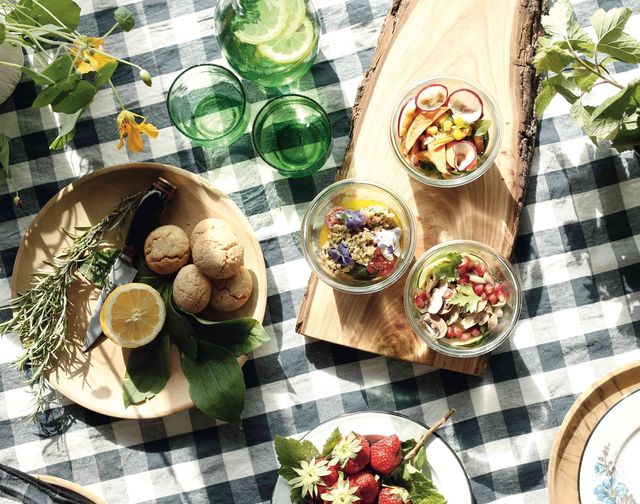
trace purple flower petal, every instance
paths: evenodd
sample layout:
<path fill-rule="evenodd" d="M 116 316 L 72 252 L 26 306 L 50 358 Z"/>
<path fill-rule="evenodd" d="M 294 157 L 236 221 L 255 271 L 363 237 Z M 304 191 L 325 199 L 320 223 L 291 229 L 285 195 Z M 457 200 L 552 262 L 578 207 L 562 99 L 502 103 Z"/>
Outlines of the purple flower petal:
<path fill-rule="evenodd" d="M 357 230 L 364 225 L 366 220 L 365 216 L 362 212 L 358 211 L 349 210 L 345 210 L 346 222 L 345 224 L 348 230 L 353 231 Z"/>
<path fill-rule="evenodd" d="M 335 262 L 343 266 L 351 265 L 353 262 L 348 249 L 344 243 L 340 243 L 336 248 L 330 248 L 327 252 L 330 258 Z"/>

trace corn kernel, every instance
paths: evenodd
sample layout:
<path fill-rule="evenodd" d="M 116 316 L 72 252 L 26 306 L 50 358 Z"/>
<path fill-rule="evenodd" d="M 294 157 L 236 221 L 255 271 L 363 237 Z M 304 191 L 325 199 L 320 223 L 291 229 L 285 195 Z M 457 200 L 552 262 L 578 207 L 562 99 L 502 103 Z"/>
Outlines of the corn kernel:
<path fill-rule="evenodd" d="M 453 136 L 455 140 L 459 141 L 463 139 L 466 135 L 462 132 L 460 128 L 456 128 L 453 132 Z"/>
<path fill-rule="evenodd" d="M 464 126 L 459 129 L 463 132 L 463 134 L 466 136 L 470 136 L 472 131 L 471 127 L 469 126 Z"/>
<path fill-rule="evenodd" d="M 432 136 L 433 136 L 437 135 L 438 131 L 438 127 L 434 125 L 427 128 L 426 133 Z"/>
<path fill-rule="evenodd" d="M 462 126 L 465 124 L 464 121 L 464 119 L 460 116 L 458 116 L 454 118 L 454 124 L 457 126 Z"/>
<path fill-rule="evenodd" d="M 453 125 L 452 121 L 448 120 L 445 120 L 443 124 L 443 130 L 448 132 L 449 130 L 450 132 L 453 127 Z"/>

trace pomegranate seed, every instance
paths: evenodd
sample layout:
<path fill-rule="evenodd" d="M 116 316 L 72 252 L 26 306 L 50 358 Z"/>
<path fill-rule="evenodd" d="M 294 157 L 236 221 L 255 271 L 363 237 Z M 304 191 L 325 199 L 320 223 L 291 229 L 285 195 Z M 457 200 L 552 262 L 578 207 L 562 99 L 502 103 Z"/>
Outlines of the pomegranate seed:
<path fill-rule="evenodd" d="M 452 326 L 448 326 L 447 331 L 447 335 L 446 333 L 447 338 L 452 338 L 455 336 L 454 331 L 454 327 Z"/>
<path fill-rule="evenodd" d="M 469 330 L 470 335 L 473 337 L 479 336 L 481 331 L 480 330 L 476 325 Z"/>
<path fill-rule="evenodd" d="M 461 274 L 459 279 L 459 283 L 464 284 L 468 284 L 469 282 L 469 276 L 465 274 Z"/>
<path fill-rule="evenodd" d="M 463 333 L 463 329 L 459 326 L 453 326 L 454 332 L 454 336 L 457 337 L 461 337 Z"/>
<path fill-rule="evenodd" d="M 484 292 L 489 295 L 493 293 L 494 291 L 494 287 L 491 285 L 490 284 L 486 284 L 484 288 Z"/>
<path fill-rule="evenodd" d="M 468 267 L 466 268 L 471 268 L 473 265 L 473 263 L 471 259 L 467 256 L 464 256 L 461 262 L 461 266 Z"/>
<path fill-rule="evenodd" d="M 490 294 L 492 295 L 489 295 L 487 299 L 488 299 L 489 303 L 493 305 L 497 303 L 498 301 L 498 297 L 494 294 Z"/>
<path fill-rule="evenodd" d="M 460 337 L 461 340 L 464 341 L 469 340 L 471 336 L 470 333 L 466 332 L 464 332 Z"/>
<path fill-rule="evenodd" d="M 414 301 L 415 305 L 419 308 L 424 308 L 426 305 L 427 294 L 426 293 L 423 289 L 416 289 L 414 297 Z"/>
<path fill-rule="evenodd" d="M 484 275 L 486 272 L 486 268 L 483 264 L 477 263 L 476 263 L 473 269 L 475 273 L 479 276 L 484 276 Z"/>
<path fill-rule="evenodd" d="M 481 284 L 474 284 L 473 287 L 474 292 L 479 296 L 484 293 L 484 286 Z"/>

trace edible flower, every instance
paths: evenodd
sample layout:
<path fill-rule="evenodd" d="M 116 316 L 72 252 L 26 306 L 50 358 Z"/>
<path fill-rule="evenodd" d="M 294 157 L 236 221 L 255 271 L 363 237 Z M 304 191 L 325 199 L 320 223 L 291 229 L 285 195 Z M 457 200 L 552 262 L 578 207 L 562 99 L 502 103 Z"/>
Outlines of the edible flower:
<path fill-rule="evenodd" d="M 374 240 L 384 258 L 390 261 L 394 259 L 394 254 L 396 250 L 396 244 L 401 235 L 401 229 L 398 227 L 388 230 L 384 229 L 375 233 Z"/>
<path fill-rule="evenodd" d="M 116 121 L 120 138 L 117 148 L 120 149 L 124 146 L 124 139 L 126 136 L 127 146 L 128 150 L 132 152 L 140 152 L 144 151 L 144 145 L 141 134 L 145 134 L 152 138 L 156 138 L 159 132 L 155 126 L 146 122 L 146 118 L 127 110 L 123 110 L 118 115 Z M 141 123 L 136 123 L 136 117 L 143 119 Z"/>
<path fill-rule="evenodd" d="M 331 474 L 331 470 L 328 469 L 328 460 L 317 460 L 314 457 L 310 462 L 305 461 L 301 461 L 300 468 L 292 468 L 299 475 L 288 481 L 293 488 L 301 488 L 301 494 L 304 498 L 307 494 L 313 497 L 318 496 L 318 485 L 326 486 L 321 477 L 327 476 Z"/>
<path fill-rule="evenodd" d="M 344 243 L 340 243 L 336 248 L 330 248 L 327 253 L 332 260 L 337 263 L 343 266 L 347 266 L 352 264 L 353 260 L 346 245 Z"/>
<path fill-rule="evenodd" d="M 330 502 L 334 504 L 352 504 L 360 501 L 360 498 L 355 494 L 359 488 L 355 486 L 350 486 L 348 480 L 344 480 L 341 473 L 338 482 L 327 492 L 322 495 L 322 500 Z"/>
<path fill-rule="evenodd" d="M 82 74 L 97 71 L 104 66 L 109 63 L 116 61 L 115 59 L 97 52 L 93 49 L 101 49 L 105 41 L 101 38 L 87 37 L 83 36 L 78 39 L 78 43 L 86 47 L 80 50 L 74 48 L 70 50 L 71 54 L 76 56 L 74 63 L 78 72 Z"/>
<path fill-rule="evenodd" d="M 349 231 L 356 231 L 365 224 L 366 218 L 364 214 L 360 211 L 349 210 L 345 210 L 344 215 L 344 220 L 346 227 Z"/>

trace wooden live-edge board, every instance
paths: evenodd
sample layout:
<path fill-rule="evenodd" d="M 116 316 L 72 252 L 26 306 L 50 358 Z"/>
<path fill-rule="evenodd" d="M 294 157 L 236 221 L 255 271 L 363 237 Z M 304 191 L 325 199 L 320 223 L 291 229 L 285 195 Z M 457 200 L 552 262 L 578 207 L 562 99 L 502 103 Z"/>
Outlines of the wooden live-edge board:
<path fill-rule="evenodd" d="M 640 390 L 640 362 L 633 362 L 617 369 L 606 375 L 595 383 L 580 396 L 568 412 L 556 436 L 551 453 L 548 472 L 548 488 L 549 500 L 551 504 L 559 504 L 580 502 L 578 484 L 581 460 L 588 441 L 594 429 L 609 410 L 625 397 L 634 392 Z"/>
<path fill-rule="evenodd" d="M 359 177 L 381 182 L 401 194 L 417 218 L 417 257 L 437 243 L 453 239 L 472 239 L 491 245 L 508 258 L 512 252 L 532 156 L 537 122 L 532 111 L 538 83 L 531 62 L 540 28 L 540 15 L 547 10 L 547 0 L 459 0 L 452 6 L 451 0 L 395 0 L 386 18 L 372 63 L 359 89 L 352 115 L 351 142 L 337 179 Z M 495 98 L 503 118 L 504 134 L 500 153 L 494 165 L 477 181 L 456 189 L 439 189 L 424 185 L 410 178 L 393 151 L 389 130 L 393 110 L 405 92 L 419 82 L 439 75 L 458 77 L 476 83 Z M 333 290 L 312 275 L 298 316 L 297 331 L 301 334 L 374 353 L 474 375 L 483 375 L 489 356 L 466 359 L 447 357 L 431 350 L 413 334 L 405 318 L 402 300 L 405 277 L 383 292 L 365 296 L 348 295 Z"/>

